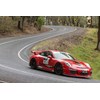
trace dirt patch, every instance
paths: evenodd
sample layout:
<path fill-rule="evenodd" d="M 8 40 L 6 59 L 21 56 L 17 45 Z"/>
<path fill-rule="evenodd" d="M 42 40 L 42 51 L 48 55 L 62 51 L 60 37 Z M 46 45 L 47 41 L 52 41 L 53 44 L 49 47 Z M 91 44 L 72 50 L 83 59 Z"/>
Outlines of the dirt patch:
<path fill-rule="evenodd" d="M 37 45 L 32 48 L 34 50 L 51 50 L 49 49 L 55 50 L 55 49 L 59 50 L 63 50 L 63 51 L 67 49 L 65 48 L 71 48 L 75 46 L 73 45 L 77 45 L 80 44 L 82 40 L 85 33 L 86 33 L 87 29 L 81 28 L 77 28 L 79 29 L 75 31 L 68 34 L 62 35 L 64 36 L 60 36 L 50 39 L 46 40 L 37 44 Z"/>
<path fill-rule="evenodd" d="M 15 28 L 12 32 L 8 32 L 0 33 L 0 38 L 11 37 L 19 36 L 24 35 L 28 35 L 41 33 L 46 32 L 52 30 L 50 28 L 44 27 L 41 28 L 41 31 L 39 31 L 34 27 L 32 26 L 28 27 L 30 26 L 26 26 L 25 25 L 24 30 L 23 32 L 15 27 Z"/>
<path fill-rule="evenodd" d="M 87 30 L 88 29 L 81 28 L 77 28 L 77 30 L 68 34 L 63 35 L 61 38 L 62 41 L 67 41 L 71 43 L 76 44 L 76 45 L 80 43 L 83 37 Z"/>

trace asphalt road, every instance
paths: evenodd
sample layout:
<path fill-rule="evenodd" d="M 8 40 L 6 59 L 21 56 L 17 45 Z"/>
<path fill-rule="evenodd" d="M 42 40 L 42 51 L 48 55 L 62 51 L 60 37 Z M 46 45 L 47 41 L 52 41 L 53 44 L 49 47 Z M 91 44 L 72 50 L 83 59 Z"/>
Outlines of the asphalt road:
<path fill-rule="evenodd" d="M 29 56 L 30 48 L 36 43 L 46 39 L 61 35 L 66 34 L 70 34 L 70 32 L 72 32 L 76 30 L 77 29 L 73 27 L 55 26 L 47 26 L 49 27 L 53 29 L 53 30 L 41 34 L 33 35 L 34 36 L 30 35 L 17 37 L 12 37 L 0 39 L 0 82 L 15 83 L 78 83 L 96 83 L 100 82 L 99 80 L 86 79 L 80 78 L 76 78 L 72 77 L 64 76 L 55 75 L 55 74 L 43 71 L 38 70 L 34 70 L 30 69 L 29 65 L 28 64 L 29 60 Z"/>

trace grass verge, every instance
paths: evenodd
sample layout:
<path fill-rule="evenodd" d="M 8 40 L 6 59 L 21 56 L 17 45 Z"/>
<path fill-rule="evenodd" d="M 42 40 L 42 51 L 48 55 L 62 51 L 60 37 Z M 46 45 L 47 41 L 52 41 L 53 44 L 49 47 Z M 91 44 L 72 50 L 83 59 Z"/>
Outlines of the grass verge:
<path fill-rule="evenodd" d="M 72 54 L 73 56 L 79 60 L 80 60 L 84 61 L 90 64 L 93 69 L 93 71 L 92 78 L 95 79 L 100 79 L 100 52 L 98 51 L 96 51 L 94 50 L 96 46 L 97 40 L 97 29 L 87 29 L 87 31 L 85 31 L 85 35 L 83 35 L 71 37 L 72 40 L 73 38 L 73 42 L 69 41 L 71 39 L 67 39 L 64 37 L 59 37 L 43 41 L 44 42 L 37 43 L 39 44 L 35 46 L 31 49 L 34 50 L 39 50 L 43 49 L 41 50 L 55 49 L 68 52 Z"/>

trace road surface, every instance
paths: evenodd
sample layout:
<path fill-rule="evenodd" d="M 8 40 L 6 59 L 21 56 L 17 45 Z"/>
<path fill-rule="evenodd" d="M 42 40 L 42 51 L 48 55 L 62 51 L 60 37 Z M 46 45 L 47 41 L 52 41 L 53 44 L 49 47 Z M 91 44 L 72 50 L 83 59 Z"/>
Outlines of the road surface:
<path fill-rule="evenodd" d="M 30 68 L 28 64 L 29 60 L 29 56 L 30 48 L 35 44 L 38 42 L 54 37 L 65 34 L 70 34 L 70 32 L 72 32 L 76 30 L 77 29 L 73 27 L 55 26 L 48 26 L 48 27 L 53 29 L 51 31 L 40 34 L 34 35 L 28 35 L 17 37 L 12 37 L 0 39 L 0 82 L 15 83 L 78 83 L 91 83 L 96 82 L 94 83 L 100 82 L 99 80 L 86 79 L 70 77 L 66 76 L 62 76 L 56 75 L 52 73 L 47 72 L 38 70 L 34 70 L 30 69 Z"/>

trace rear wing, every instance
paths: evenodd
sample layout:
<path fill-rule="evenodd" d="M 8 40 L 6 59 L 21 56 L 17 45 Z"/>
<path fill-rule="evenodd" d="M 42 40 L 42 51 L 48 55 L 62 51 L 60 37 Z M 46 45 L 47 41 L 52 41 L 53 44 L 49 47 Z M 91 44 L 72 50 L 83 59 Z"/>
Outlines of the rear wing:
<path fill-rule="evenodd" d="M 32 54 L 37 55 L 41 52 L 39 51 L 31 51 Z"/>

